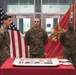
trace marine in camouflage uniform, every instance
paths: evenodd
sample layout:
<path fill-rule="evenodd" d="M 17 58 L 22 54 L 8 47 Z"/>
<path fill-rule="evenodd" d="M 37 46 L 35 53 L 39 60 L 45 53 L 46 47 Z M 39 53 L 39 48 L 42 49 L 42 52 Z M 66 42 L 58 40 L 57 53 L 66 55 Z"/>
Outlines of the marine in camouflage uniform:
<path fill-rule="evenodd" d="M 10 41 L 9 32 L 5 29 L 0 29 L 0 67 L 6 60 L 6 59 L 10 57 Z"/>
<path fill-rule="evenodd" d="M 30 57 L 33 58 L 44 58 L 45 57 L 45 53 L 44 46 L 48 41 L 48 36 L 46 32 L 41 28 L 40 28 L 37 30 L 36 30 L 33 28 L 31 28 L 31 29 L 27 31 L 25 36 L 25 40 L 28 46 L 29 44 L 30 48 L 29 50 L 30 54 Z"/>
<path fill-rule="evenodd" d="M 71 61 L 76 69 L 76 31 L 74 30 L 71 31 L 67 30 L 65 32 L 61 33 L 60 40 L 60 41 L 64 47 L 63 53 L 63 57 L 69 59 L 70 60 L 71 58 Z"/>
<path fill-rule="evenodd" d="M 8 30 L 8 28 L 11 24 L 12 20 L 12 17 L 8 15 L 5 15 L 5 17 L 4 15 L 2 19 L 3 23 L 0 29 L 0 67 L 7 59 L 8 58 L 10 57 L 10 38 Z"/>

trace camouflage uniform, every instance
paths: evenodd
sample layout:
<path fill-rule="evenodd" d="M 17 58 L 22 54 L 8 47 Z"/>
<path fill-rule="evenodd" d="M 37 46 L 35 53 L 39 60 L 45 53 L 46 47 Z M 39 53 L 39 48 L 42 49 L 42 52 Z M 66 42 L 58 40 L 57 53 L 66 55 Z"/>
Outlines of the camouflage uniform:
<path fill-rule="evenodd" d="M 45 54 L 44 46 L 48 41 L 48 37 L 46 32 L 41 28 L 37 29 L 39 30 L 34 30 L 34 28 L 31 28 L 31 29 L 27 31 L 25 36 L 25 40 L 28 46 L 29 44 L 30 48 L 29 50 L 30 54 L 30 57 L 33 58 L 44 58 L 45 56 L 44 52 Z"/>
<path fill-rule="evenodd" d="M 60 41 L 64 47 L 63 53 L 63 57 L 69 59 L 69 61 L 71 57 L 71 60 L 75 68 L 76 68 L 76 31 L 74 30 L 73 32 L 69 32 L 68 30 L 64 32 L 63 32 L 60 37 Z"/>
<path fill-rule="evenodd" d="M 8 33 L 7 29 L 0 29 L 0 67 L 6 60 L 6 59 L 10 57 L 10 42 L 9 31 Z"/>

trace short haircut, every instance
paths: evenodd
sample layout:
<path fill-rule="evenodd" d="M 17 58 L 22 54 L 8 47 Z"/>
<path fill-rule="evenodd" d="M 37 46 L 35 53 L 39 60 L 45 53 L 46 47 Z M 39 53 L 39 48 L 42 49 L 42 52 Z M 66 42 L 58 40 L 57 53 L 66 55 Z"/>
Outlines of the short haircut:
<path fill-rule="evenodd" d="M 2 21 L 9 19 L 7 18 L 11 18 L 13 17 L 9 15 L 5 15 L 4 17 L 3 15 Z"/>

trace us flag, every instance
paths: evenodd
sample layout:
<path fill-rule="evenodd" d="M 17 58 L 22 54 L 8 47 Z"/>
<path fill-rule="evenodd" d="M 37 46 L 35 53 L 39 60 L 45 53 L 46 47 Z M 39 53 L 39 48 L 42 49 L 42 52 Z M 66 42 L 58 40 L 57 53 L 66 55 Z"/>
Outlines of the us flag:
<path fill-rule="evenodd" d="M 2 24 L 3 24 L 2 19 L 4 15 L 7 15 L 3 9 L 4 8 L 0 7 L 0 28 Z M 14 30 L 18 30 L 17 29 L 16 25 L 12 22 L 10 27 L 8 29 Z"/>
<path fill-rule="evenodd" d="M 2 23 L 2 19 L 5 14 L 5 10 L 4 12 L 3 8 L 0 7 L 0 28 L 3 22 Z"/>
<path fill-rule="evenodd" d="M 8 30 L 10 35 L 10 57 L 13 57 L 11 58 L 16 57 L 18 58 L 23 57 L 28 57 L 28 47 L 24 40 L 24 37 L 22 33 L 18 30 L 17 29 L 16 25 L 14 25 L 13 21 L 11 25 L 8 29 L 10 30 Z M 0 7 L 0 28 L 3 22 L 2 21 L 3 16 L 6 15 L 7 15 L 3 9 L 3 8 Z"/>

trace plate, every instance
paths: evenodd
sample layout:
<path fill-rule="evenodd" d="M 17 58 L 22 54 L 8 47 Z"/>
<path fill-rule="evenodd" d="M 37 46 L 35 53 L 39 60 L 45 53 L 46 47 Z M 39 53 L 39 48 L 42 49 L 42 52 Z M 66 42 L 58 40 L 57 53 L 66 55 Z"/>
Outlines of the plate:
<path fill-rule="evenodd" d="M 70 60 L 66 59 L 59 59 L 59 62 L 68 62 Z"/>
<path fill-rule="evenodd" d="M 62 63 L 62 65 L 68 65 L 68 66 L 73 64 L 71 63 Z"/>

